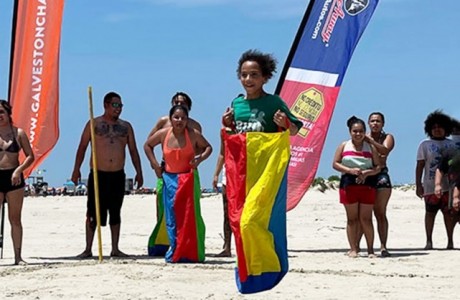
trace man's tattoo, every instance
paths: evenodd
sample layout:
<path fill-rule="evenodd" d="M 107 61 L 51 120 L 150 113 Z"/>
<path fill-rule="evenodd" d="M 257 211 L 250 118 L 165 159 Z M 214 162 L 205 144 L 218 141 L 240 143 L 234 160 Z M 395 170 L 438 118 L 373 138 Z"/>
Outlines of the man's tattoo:
<path fill-rule="evenodd" d="M 110 139 L 110 143 L 114 143 L 114 138 L 124 138 L 128 136 L 128 126 L 127 126 L 123 124 L 117 124 L 111 125 L 104 121 L 97 123 L 95 127 L 95 131 L 96 135 Z"/>

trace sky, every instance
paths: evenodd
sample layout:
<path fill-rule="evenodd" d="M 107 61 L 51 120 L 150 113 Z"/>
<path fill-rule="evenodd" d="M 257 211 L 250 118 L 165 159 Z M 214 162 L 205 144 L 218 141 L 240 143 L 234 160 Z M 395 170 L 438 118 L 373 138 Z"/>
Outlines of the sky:
<path fill-rule="evenodd" d="M 169 113 L 171 97 L 178 91 L 184 91 L 192 97 L 193 104 L 190 116 L 201 123 L 204 135 L 214 147 L 214 152 L 200 167 L 202 187 L 210 187 L 220 144 L 219 133 L 222 114 L 235 96 L 244 91 L 236 76 L 237 61 L 242 53 L 251 48 L 274 54 L 278 61 L 278 72 L 264 87 L 269 94 L 274 91 L 301 20 L 309 1 L 304 0 L 79 0 L 65 2 L 62 30 L 60 65 L 60 138 L 52 152 L 38 169 L 51 186 L 62 186 L 71 175 L 82 130 L 89 117 L 87 86 L 92 86 L 94 115 L 103 114 L 102 98 L 108 91 L 116 91 L 121 95 L 124 105 L 121 117 L 132 124 L 142 162 L 144 186 L 153 187 L 157 180 L 142 149 L 148 133 L 159 118 Z M 338 173 L 332 169 L 332 159 L 337 146 L 349 137 L 346 121 L 353 114 L 365 120 L 372 111 L 380 111 L 386 115 L 385 131 L 394 134 L 396 145 L 388 160 L 391 177 L 394 184 L 414 183 L 417 145 L 426 137 L 423 130 L 425 117 L 437 108 L 460 119 L 460 108 L 457 88 L 460 84 L 460 34 L 459 1 L 451 0 L 440 2 L 429 0 L 381 0 L 354 53 L 344 79 L 326 139 L 317 175 L 325 178 Z M 13 0 L 3 0 L 0 4 L 0 98 L 7 98 Z M 125 171 L 128 177 L 133 178 L 135 174 L 128 154 Z M 81 169 L 84 179 L 89 171 L 89 149 Z"/>

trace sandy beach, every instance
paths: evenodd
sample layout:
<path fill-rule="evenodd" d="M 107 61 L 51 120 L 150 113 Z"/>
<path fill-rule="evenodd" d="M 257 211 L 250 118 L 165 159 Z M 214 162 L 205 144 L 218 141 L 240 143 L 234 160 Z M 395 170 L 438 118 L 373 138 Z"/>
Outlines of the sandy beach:
<path fill-rule="evenodd" d="M 288 213 L 289 272 L 279 285 L 269 291 L 253 295 L 240 295 L 235 285 L 234 274 L 235 258 L 216 258 L 211 255 L 220 252 L 222 245 L 222 204 L 220 195 L 202 198 L 202 211 L 206 226 L 206 262 L 202 264 L 166 264 L 162 258 L 147 257 L 147 241 L 155 222 L 154 195 L 129 195 L 125 199 L 122 215 L 121 250 L 131 255 L 128 259 L 110 259 L 110 230 L 103 226 L 102 233 L 104 260 L 99 264 L 97 257 L 97 238 L 93 247 L 94 259 L 79 260 L 75 256 L 84 249 L 84 222 L 86 207 L 86 198 L 81 196 L 69 197 L 26 197 L 23 212 L 24 240 L 23 245 L 23 257 L 29 264 L 25 266 L 14 266 L 9 223 L 5 224 L 5 244 L 4 257 L 0 262 L 0 299 L 350 299 L 366 298 L 381 299 L 450 299 L 460 292 L 460 231 L 455 232 L 456 250 L 444 251 L 447 241 L 441 214 L 437 216 L 433 238 L 435 250 L 425 252 L 424 205 L 412 191 L 395 190 L 389 204 L 388 211 L 390 226 L 388 246 L 393 257 L 368 259 L 363 251 L 359 258 L 353 259 L 344 255 L 348 249 L 345 229 L 346 223 L 344 207 L 338 203 L 338 192 L 334 190 L 324 192 L 309 191 L 298 207 Z M 378 255 L 379 240 L 376 232 L 375 248 Z"/>

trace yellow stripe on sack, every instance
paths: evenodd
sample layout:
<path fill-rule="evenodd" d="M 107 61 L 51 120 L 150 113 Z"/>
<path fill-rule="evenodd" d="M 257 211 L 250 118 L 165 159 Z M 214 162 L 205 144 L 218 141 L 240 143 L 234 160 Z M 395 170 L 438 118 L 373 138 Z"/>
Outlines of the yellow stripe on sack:
<path fill-rule="evenodd" d="M 280 266 L 279 260 L 274 248 L 274 242 L 272 233 L 268 229 L 273 205 L 288 164 L 290 155 L 289 136 L 288 132 L 281 133 L 247 133 L 246 139 L 247 153 L 246 199 L 241 217 L 240 224 L 241 235 L 243 243 L 243 247 L 247 265 L 248 275 L 259 275 L 266 272 L 280 272 Z"/>
<path fill-rule="evenodd" d="M 154 244 L 165 245 L 169 245 L 169 241 L 167 233 L 166 224 L 166 218 L 164 214 L 163 216 L 156 240 L 156 243 Z"/>

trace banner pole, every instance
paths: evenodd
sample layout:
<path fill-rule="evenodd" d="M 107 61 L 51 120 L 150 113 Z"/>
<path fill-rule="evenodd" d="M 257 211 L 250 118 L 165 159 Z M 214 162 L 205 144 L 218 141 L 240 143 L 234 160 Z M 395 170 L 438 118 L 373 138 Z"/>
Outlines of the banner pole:
<path fill-rule="evenodd" d="M 277 84 L 274 94 L 280 95 L 284 80 L 290 67 L 297 48 L 300 41 L 302 37 L 303 32 L 311 13 L 311 11 L 315 3 L 315 0 L 310 0 L 295 36 L 293 43 L 290 49 L 284 65 Z"/>
<path fill-rule="evenodd" d="M 3 259 L 4 241 L 4 227 L 5 209 L 6 201 L 3 201 L 1 208 L 0 233 L 0 244 L 1 250 L 0 255 L 0 259 Z"/>
<path fill-rule="evenodd" d="M 95 201 L 96 215 L 97 226 L 98 248 L 99 262 L 102 262 L 103 258 L 102 251 L 101 224 L 99 198 L 98 174 L 97 167 L 96 147 L 93 111 L 92 91 L 92 87 L 88 86 L 89 102 L 90 123 L 91 139 L 92 163 L 93 172 L 94 186 Z"/>
<path fill-rule="evenodd" d="M 14 55 L 16 36 L 17 19 L 18 9 L 18 0 L 14 0 L 13 12 L 12 23 L 11 38 L 10 59 L 9 79 L 8 84 L 8 102 L 12 101 L 11 100 L 11 95 L 13 67 Z"/>
<path fill-rule="evenodd" d="M 11 103 L 11 96 L 12 74 L 15 44 L 16 34 L 17 13 L 18 11 L 18 0 L 14 0 L 13 4 L 12 27 L 11 34 L 10 57 L 10 67 L 9 71 L 8 90 L 8 94 L 7 99 L 8 103 Z M 0 227 L 0 246 L 1 250 L 0 255 L 0 259 L 3 259 L 4 241 L 4 230 L 5 208 L 7 203 L 5 198 L 1 204 Z"/>

